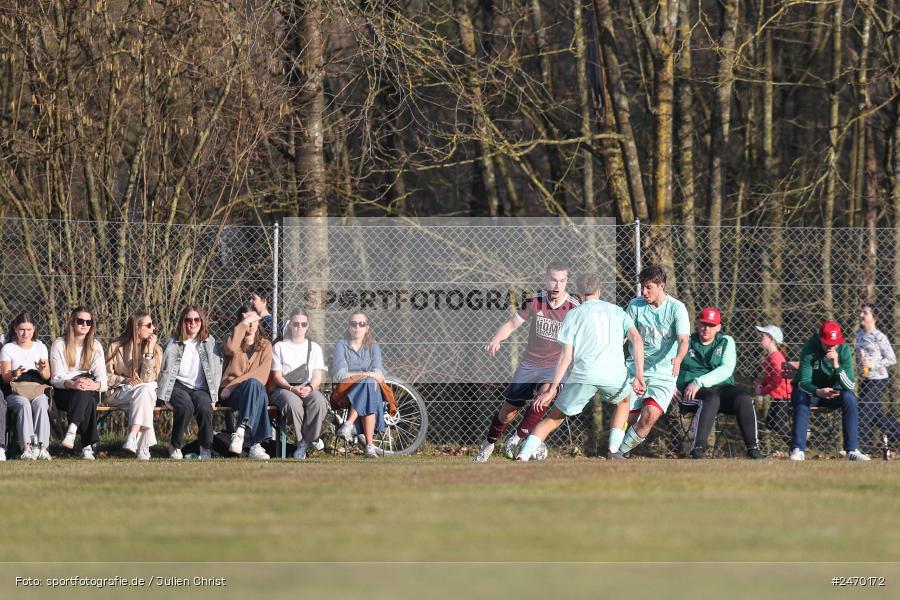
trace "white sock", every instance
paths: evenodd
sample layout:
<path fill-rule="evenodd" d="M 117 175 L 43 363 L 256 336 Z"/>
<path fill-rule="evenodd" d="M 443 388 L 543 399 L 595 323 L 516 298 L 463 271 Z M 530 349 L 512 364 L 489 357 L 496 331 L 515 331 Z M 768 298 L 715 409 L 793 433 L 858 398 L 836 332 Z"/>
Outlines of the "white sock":
<path fill-rule="evenodd" d="M 608 448 L 610 453 L 615 453 L 619 451 L 622 442 L 625 436 L 625 429 L 611 428 L 609 435 L 609 444 Z"/>

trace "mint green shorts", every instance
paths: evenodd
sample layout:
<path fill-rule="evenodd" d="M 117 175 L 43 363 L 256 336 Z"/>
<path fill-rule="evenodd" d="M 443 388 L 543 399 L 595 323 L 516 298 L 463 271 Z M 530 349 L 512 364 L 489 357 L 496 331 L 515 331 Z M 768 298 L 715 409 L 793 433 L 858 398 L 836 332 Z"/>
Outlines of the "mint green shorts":
<path fill-rule="evenodd" d="M 629 378 L 619 386 L 611 386 L 568 382 L 555 400 L 553 406 L 567 416 L 573 416 L 580 413 L 597 393 L 601 401 L 613 404 L 617 404 L 629 397 L 632 392 Z"/>
<path fill-rule="evenodd" d="M 665 414 L 669 406 L 676 388 L 676 380 L 673 378 L 662 378 L 645 375 L 644 379 L 647 386 L 647 389 L 641 397 L 632 396 L 630 403 L 630 412 L 640 412 L 646 400 L 653 400 Z"/>

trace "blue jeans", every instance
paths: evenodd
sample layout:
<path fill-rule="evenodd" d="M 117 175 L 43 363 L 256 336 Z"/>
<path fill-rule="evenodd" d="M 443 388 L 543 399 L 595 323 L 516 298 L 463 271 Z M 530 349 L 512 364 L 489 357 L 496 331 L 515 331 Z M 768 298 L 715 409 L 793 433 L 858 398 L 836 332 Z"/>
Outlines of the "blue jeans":
<path fill-rule="evenodd" d="M 844 450 L 848 452 L 858 449 L 858 432 L 859 410 L 857 396 L 851 391 L 840 391 L 840 395 L 832 399 L 823 399 L 808 393 L 797 387 L 793 391 L 791 398 L 794 414 L 794 421 L 791 448 L 805 451 L 807 442 L 806 437 L 809 426 L 811 408 L 817 406 L 831 408 L 840 408 L 842 412 L 842 422 L 843 444 Z"/>
<path fill-rule="evenodd" d="M 238 424 L 246 424 L 249 442 L 252 445 L 272 438 L 272 430 L 267 411 L 268 407 L 268 398 L 264 387 L 257 379 L 251 378 L 239 384 L 234 388 L 228 399 L 219 402 L 223 405 L 238 409 Z"/>

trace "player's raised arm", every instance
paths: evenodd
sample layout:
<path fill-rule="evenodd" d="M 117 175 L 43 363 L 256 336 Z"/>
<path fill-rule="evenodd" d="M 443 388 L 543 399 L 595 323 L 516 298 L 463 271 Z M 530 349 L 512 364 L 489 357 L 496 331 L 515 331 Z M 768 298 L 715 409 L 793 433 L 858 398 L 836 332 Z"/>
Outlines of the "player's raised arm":
<path fill-rule="evenodd" d="M 515 313 L 497 329 L 494 335 L 485 347 L 485 351 L 493 357 L 500 348 L 502 341 L 506 340 L 509 336 L 526 321 L 520 317 L 518 313 Z"/>

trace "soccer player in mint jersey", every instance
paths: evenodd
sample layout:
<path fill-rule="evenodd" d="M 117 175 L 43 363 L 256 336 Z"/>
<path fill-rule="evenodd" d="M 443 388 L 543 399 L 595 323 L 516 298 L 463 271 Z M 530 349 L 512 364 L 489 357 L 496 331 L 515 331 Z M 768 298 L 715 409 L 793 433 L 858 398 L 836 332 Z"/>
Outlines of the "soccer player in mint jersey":
<path fill-rule="evenodd" d="M 550 433 L 560 426 L 566 417 L 577 415 L 592 398 L 599 394 L 600 401 L 627 404 L 632 391 L 639 396 L 644 391 L 643 368 L 643 347 L 641 338 L 631 318 L 620 307 L 599 299 L 600 276 L 594 273 L 580 276 L 578 286 L 583 299 L 578 307 L 570 311 L 564 320 L 557 338 L 562 346 L 550 388 L 539 393 L 534 402 L 535 408 L 544 409 L 548 406 L 571 365 L 572 370 L 564 389 L 560 392 L 548 414 L 525 440 L 517 460 L 528 461 Z M 636 376 L 630 377 L 626 366 L 623 347 L 626 337 L 632 344 Z"/>
<path fill-rule="evenodd" d="M 513 376 L 512 381 L 505 391 L 505 400 L 489 425 L 485 440 L 475 458 L 475 462 L 484 462 L 491 456 L 496 442 L 521 409 L 535 396 L 538 387 L 546 389 L 553 376 L 560 349 L 557 339 L 557 333 L 567 313 L 578 305 L 578 300 L 566 293 L 568 278 L 568 266 L 554 261 L 546 269 L 546 290 L 524 301 L 515 313 L 498 328 L 494 336 L 485 346 L 485 350 L 492 356 L 499 350 L 501 343 L 522 325 L 528 322 L 528 339 L 524 356 Z M 527 409 L 520 425 L 504 444 L 504 451 L 508 458 L 512 458 L 521 438 L 526 436 L 542 418 L 547 410 L 537 411 L 532 404 Z"/>
<path fill-rule="evenodd" d="M 640 396 L 633 396 L 629 408 L 618 405 L 611 423 L 609 458 L 619 459 L 638 445 L 642 443 L 660 417 L 666 412 L 676 389 L 676 383 L 681 364 L 689 349 L 690 321 L 687 310 L 683 303 L 665 293 L 666 273 L 662 266 L 654 265 L 645 268 L 639 274 L 642 295 L 629 303 L 625 311 L 632 318 L 643 341 L 645 392 Z M 634 376 L 636 369 L 634 362 L 635 354 L 632 350 L 628 363 L 630 375 Z M 624 432 L 626 420 L 634 425 Z"/>

